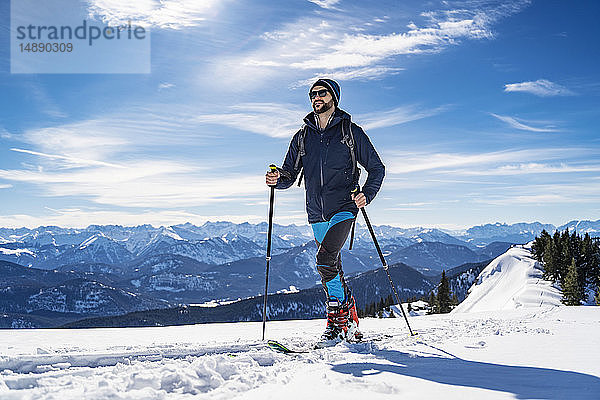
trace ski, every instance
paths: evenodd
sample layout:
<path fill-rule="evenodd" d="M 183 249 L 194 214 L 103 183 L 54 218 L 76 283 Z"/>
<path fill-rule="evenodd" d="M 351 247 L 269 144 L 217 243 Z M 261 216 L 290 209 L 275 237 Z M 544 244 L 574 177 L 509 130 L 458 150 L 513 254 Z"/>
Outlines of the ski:
<path fill-rule="evenodd" d="M 306 350 L 293 350 L 278 342 L 273 340 L 269 340 L 267 343 L 268 347 L 273 350 L 284 354 L 298 354 L 307 353 L 310 351 Z"/>
<path fill-rule="evenodd" d="M 325 349 L 336 345 L 343 342 L 341 341 L 336 341 L 328 345 L 324 346 L 320 346 L 317 344 L 311 348 L 305 350 L 291 349 L 285 345 L 277 341 L 273 340 L 268 340 L 267 344 L 269 348 L 277 352 L 290 355 L 311 353 L 311 351 Z M 351 344 L 366 344 L 381 341 L 385 339 L 393 338 L 393 335 L 383 334 L 363 339 L 364 340 L 359 341 L 345 342 Z"/>

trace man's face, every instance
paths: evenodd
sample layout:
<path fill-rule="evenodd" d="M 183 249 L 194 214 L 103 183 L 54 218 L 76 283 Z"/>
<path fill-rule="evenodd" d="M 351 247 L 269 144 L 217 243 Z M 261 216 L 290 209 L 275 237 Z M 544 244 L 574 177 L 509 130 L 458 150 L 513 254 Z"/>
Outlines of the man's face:
<path fill-rule="evenodd" d="M 313 110 L 318 114 L 323 113 L 330 109 L 334 106 L 333 98 L 331 94 L 325 87 L 321 86 L 314 86 L 311 91 L 310 97 L 314 97 L 311 99 Z M 325 96 L 318 96 L 322 94 Z"/>

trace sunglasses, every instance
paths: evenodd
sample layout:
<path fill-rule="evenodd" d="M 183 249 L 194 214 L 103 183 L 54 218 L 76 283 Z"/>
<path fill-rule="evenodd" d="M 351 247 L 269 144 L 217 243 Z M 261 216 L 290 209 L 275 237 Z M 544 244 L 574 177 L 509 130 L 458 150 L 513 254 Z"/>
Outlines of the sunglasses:
<path fill-rule="evenodd" d="M 328 90 L 326 89 L 321 89 L 323 90 L 313 91 L 309 92 L 309 96 L 311 100 L 316 98 L 317 96 L 321 98 L 323 98 L 328 94 Z"/>

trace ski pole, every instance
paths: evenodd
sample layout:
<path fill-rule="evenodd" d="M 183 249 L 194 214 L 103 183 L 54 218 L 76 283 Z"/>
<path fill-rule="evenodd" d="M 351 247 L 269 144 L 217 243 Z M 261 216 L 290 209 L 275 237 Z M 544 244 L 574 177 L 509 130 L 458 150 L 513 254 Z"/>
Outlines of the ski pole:
<path fill-rule="evenodd" d="M 373 229 L 364 207 L 360 207 L 361 211 L 364 218 L 373 241 L 384 269 L 386 273 L 396 299 L 402 312 L 411 336 L 415 336 L 411 328 L 406 314 L 403 307 L 395 286 L 392 280 L 391 276 L 389 272 L 389 268 L 381 250 L 377 240 Z M 361 192 L 358 187 L 351 192 L 356 195 Z"/>
<path fill-rule="evenodd" d="M 263 342 L 265 338 L 266 321 L 268 288 L 269 274 L 269 269 L 271 257 L 271 242 L 273 219 L 275 185 L 270 185 L 270 197 L 269 208 L 268 221 L 267 244 L 266 267 L 264 299 L 263 316 L 262 337 Z M 278 170 L 275 165 L 271 164 L 269 167 L 271 171 L 269 172 L 274 172 Z"/>

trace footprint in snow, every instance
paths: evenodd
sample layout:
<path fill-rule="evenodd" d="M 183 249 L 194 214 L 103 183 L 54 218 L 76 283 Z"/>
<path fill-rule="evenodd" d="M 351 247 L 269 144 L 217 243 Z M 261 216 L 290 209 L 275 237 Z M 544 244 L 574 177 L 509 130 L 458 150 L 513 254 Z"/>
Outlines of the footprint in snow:
<path fill-rule="evenodd" d="M 466 345 L 463 347 L 467 348 L 480 349 L 486 347 L 486 342 L 484 341 L 480 341 L 473 345 Z"/>

